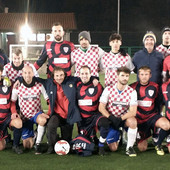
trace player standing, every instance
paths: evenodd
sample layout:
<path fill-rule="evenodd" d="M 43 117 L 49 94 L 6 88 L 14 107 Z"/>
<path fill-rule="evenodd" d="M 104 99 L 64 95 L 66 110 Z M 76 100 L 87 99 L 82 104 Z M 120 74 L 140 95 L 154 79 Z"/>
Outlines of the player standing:
<path fill-rule="evenodd" d="M 55 66 L 57 66 L 63 68 L 66 72 L 68 77 L 69 76 L 71 75 L 71 50 L 72 52 L 74 48 L 74 44 L 72 42 L 66 41 L 64 39 L 64 33 L 63 26 L 62 27 L 61 23 L 54 23 L 52 26 L 52 32 L 54 39 L 53 41 L 48 41 L 46 42 L 42 51 L 42 53 L 39 58 L 34 64 L 35 68 L 38 70 L 46 61 L 48 58 L 48 64 L 47 69 L 48 77 L 50 77 L 53 70 Z"/>
<path fill-rule="evenodd" d="M 135 53 L 135 54 L 132 61 L 135 67 L 134 71 L 136 74 L 140 67 L 145 66 L 149 66 L 151 70 L 152 74 L 152 76 L 150 80 L 156 83 L 160 86 L 162 83 L 162 76 L 163 58 L 163 54 L 157 51 L 156 52 L 155 46 L 156 42 L 156 38 L 155 34 L 151 31 L 148 31 L 144 36 L 143 38 L 144 48 Z"/>
<path fill-rule="evenodd" d="M 91 70 L 91 75 L 94 76 L 99 76 L 98 72 L 100 71 L 99 65 L 100 65 L 102 55 L 104 55 L 104 51 L 99 47 L 97 47 L 90 45 L 91 41 L 90 33 L 86 31 L 83 31 L 79 33 L 78 38 L 78 42 L 80 43 L 80 47 L 79 48 L 75 48 L 71 55 L 72 64 L 75 64 L 75 76 L 78 76 L 78 78 L 80 74 L 80 70 L 82 66 L 88 66 Z"/>
<path fill-rule="evenodd" d="M 105 86 L 111 85 L 112 84 L 116 84 L 117 82 L 117 69 L 123 66 L 125 66 L 131 70 L 131 72 L 134 68 L 134 66 L 131 60 L 131 57 L 122 49 L 120 47 L 122 44 L 122 38 L 120 34 L 114 33 L 115 34 L 111 34 L 111 36 L 109 38 L 109 44 L 111 47 L 111 51 L 108 53 L 104 53 L 106 54 L 102 56 L 102 66 L 105 70 Z"/>
<path fill-rule="evenodd" d="M 156 50 L 162 53 L 164 57 L 164 59 L 168 56 L 170 55 L 170 27 L 165 27 L 162 31 L 162 44 L 160 44 L 160 45 L 156 47 Z"/>
<path fill-rule="evenodd" d="M 27 64 L 27 66 L 31 66 L 33 69 L 34 75 L 37 77 L 39 77 L 38 73 L 33 65 L 34 64 L 28 63 L 30 62 L 25 62 L 23 59 L 23 55 L 21 50 L 20 49 L 16 49 L 12 54 L 12 61 L 4 66 L 4 69 L 2 75 L 8 77 L 13 84 L 15 82 L 17 78 L 22 76 L 22 70 Z"/>

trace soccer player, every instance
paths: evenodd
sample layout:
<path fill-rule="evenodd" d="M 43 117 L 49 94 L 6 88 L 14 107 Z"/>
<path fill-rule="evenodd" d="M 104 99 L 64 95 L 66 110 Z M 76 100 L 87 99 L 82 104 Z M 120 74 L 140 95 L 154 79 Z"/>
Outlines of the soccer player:
<path fill-rule="evenodd" d="M 64 33 L 63 26 L 62 27 L 61 23 L 54 23 L 52 26 L 52 32 L 54 39 L 53 41 L 48 41 L 46 42 L 42 51 L 42 53 L 39 58 L 34 64 L 35 68 L 38 70 L 46 61 L 48 58 L 48 66 L 47 70 L 48 76 L 49 78 L 52 72 L 53 72 L 54 66 L 58 66 L 63 68 L 66 72 L 68 77 L 69 76 L 71 75 L 71 59 L 70 55 L 74 48 L 74 44 L 72 42 L 66 41 L 63 39 L 64 35 L 65 31 Z"/>
<path fill-rule="evenodd" d="M 34 76 L 33 69 L 31 66 L 24 66 L 22 73 L 23 81 L 20 86 L 19 86 L 12 90 L 12 95 L 11 99 L 12 101 L 12 107 L 11 112 L 12 110 L 12 116 L 15 117 L 19 115 L 19 114 L 16 109 L 16 103 L 18 97 L 19 102 L 21 118 L 23 122 L 22 134 L 23 144 L 24 148 L 32 148 L 34 143 L 33 139 L 34 135 L 33 124 L 35 123 L 39 125 L 37 130 L 38 132 L 36 140 L 36 154 L 42 153 L 40 151 L 40 144 L 42 137 L 44 133 L 44 126 L 49 116 L 44 113 L 43 112 L 41 106 L 41 94 L 43 94 L 44 99 L 48 101 L 48 97 L 44 87 L 41 83 L 37 82 Z M 18 139 L 20 140 L 20 138 L 18 135 Z"/>
<path fill-rule="evenodd" d="M 170 122 L 170 94 L 169 96 L 170 92 L 170 87 L 169 89 L 170 85 L 170 79 L 168 76 L 168 81 L 162 84 L 162 92 L 165 104 L 165 116 Z M 170 154 L 170 142 L 168 134 L 169 135 L 170 135 L 170 131 L 166 132 L 168 131 L 164 131 L 163 136 L 162 134 L 162 139 L 159 140 L 163 141 L 166 136 L 167 138 L 167 140 L 168 144 L 167 144 L 169 152 Z M 170 72 L 169 70 L 169 74 L 170 76 Z"/>
<path fill-rule="evenodd" d="M 6 142 L 5 140 L 8 136 L 7 127 L 12 127 L 16 129 L 20 130 L 22 126 L 22 122 L 19 116 L 13 117 L 15 116 L 11 115 L 11 103 L 10 99 L 11 99 L 12 86 L 8 86 L 10 87 L 4 85 L 4 81 L 2 75 L 3 70 L 3 66 L 1 64 L 0 67 L 0 150 L 6 149 L 5 148 Z M 19 145 L 16 145 L 16 134 L 14 134 L 13 148 L 17 154 L 21 154 L 22 152 L 22 151 L 19 147 Z"/>
<path fill-rule="evenodd" d="M 28 62 L 25 62 L 23 59 L 23 55 L 21 50 L 20 49 L 16 49 L 12 54 L 12 61 L 4 66 L 3 72 L 2 75 L 8 77 L 12 83 L 12 84 L 16 81 L 18 77 L 22 76 L 22 70 L 24 66 L 31 66 L 33 68 L 34 74 L 37 77 L 39 77 L 39 75 L 34 66 L 34 65 Z M 14 136 L 20 136 L 20 129 L 14 128 L 13 128 L 14 129 L 13 134 L 14 132 Z M 19 153 L 20 153 L 20 149 L 18 147 L 14 147 L 14 150 Z M 17 144 L 19 142 L 16 142 L 16 146 Z M 18 106 L 17 104 L 17 108 L 18 110 Z"/>
<path fill-rule="evenodd" d="M 5 138 L 7 138 L 7 127 L 14 127 L 20 129 L 22 126 L 22 122 L 19 116 L 19 115 L 15 117 L 12 115 L 11 114 L 11 100 L 10 102 L 11 96 L 12 86 L 8 87 L 3 85 L 3 76 L 2 78 L 3 67 L 4 66 L 0 65 L 0 150 L 1 150 L 5 149 L 6 143 Z M 16 147 L 19 155 L 22 151 L 17 147 L 19 146 L 15 146 L 15 149 Z M 14 145 L 15 143 L 15 135 L 14 137 Z"/>
<path fill-rule="evenodd" d="M 164 57 L 163 66 L 163 73 L 162 71 L 163 78 L 163 82 L 166 82 L 167 75 L 169 74 L 170 67 L 169 62 L 170 64 L 170 27 L 165 27 L 162 31 L 162 44 L 158 46 L 157 46 L 156 50 L 162 53 Z"/>
<path fill-rule="evenodd" d="M 100 65 L 102 55 L 104 55 L 104 51 L 99 47 L 92 46 L 90 45 L 91 41 L 90 33 L 86 31 L 83 31 L 79 33 L 78 38 L 78 42 L 80 43 L 80 47 L 79 48 L 75 48 L 71 54 L 72 65 L 73 64 L 75 64 L 75 76 L 80 76 L 80 69 L 81 67 L 86 65 L 87 66 L 91 69 L 91 75 L 94 76 L 99 76 L 98 72 L 100 71 L 99 65 Z"/>
<path fill-rule="evenodd" d="M 108 53 L 104 53 L 106 54 L 102 56 L 102 66 L 105 70 L 105 86 L 111 85 L 112 84 L 116 84 L 117 82 L 117 68 L 124 66 L 125 66 L 131 70 L 131 72 L 134 68 L 134 66 L 131 60 L 131 57 L 122 49 L 120 47 L 122 44 L 122 38 L 120 34 L 114 33 L 115 34 L 111 34 L 109 38 L 109 44 L 111 47 L 111 51 Z"/>
<path fill-rule="evenodd" d="M 82 66 L 80 70 L 80 79 L 82 80 L 77 83 L 77 95 L 78 103 L 80 111 L 82 118 L 82 120 L 79 125 L 79 129 L 80 133 L 88 137 L 88 138 L 93 140 L 97 129 L 100 131 L 100 135 L 99 142 L 98 147 L 99 145 L 99 155 L 103 155 L 105 154 L 104 147 L 104 143 L 105 143 L 109 128 L 110 124 L 109 120 L 105 117 L 103 117 L 101 113 L 98 112 L 99 99 L 102 93 L 103 89 L 101 84 L 99 82 L 97 86 L 94 86 L 91 77 L 91 72 L 89 67 L 87 66 Z"/>
<path fill-rule="evenodd" d="M 156 106 L 155 101 L 157 100 L 158 94 L 158 84 L 155 83 L 150 81 L 151 75 L 151 69 L 147 66 L 141 66 L 143 67 L 139 68 L 138 73 L 139 81 L 135 82 L 130 86 L 137 91 L 138 104 L 136 117 L 138 126 L 138 136 L 137 140 L 138 144 L 138 147 L 140 151 L 146 151 L 148 146 L 148 138 L 152 136 L 151 131 L 155 132 L 156 128 L 161 128 L 159 135 L 161 135 L 161 131 L 165 131 L 169 130 L 170 126 L 169 122 L 166 118 L 161 116 L 158 111 L 158 109 Z M 160 144 L 156 146 L 157 154 L 160 155 L 164 155 L 164 151 L 161 147 L 161 143 L 158 143 Z M 160 138 L 160 136 L 157 137 Z"/>
<path fill-rule="evenodd" d="M 160 45 L 156 47 L 156 50 L 162 53 L 164 57 L 164 59 L 168 56 L 170 55 L 170 27 L 164 27 L 162 31 L 162 44 L 160 44 Z"/>
<path fill-rule="evenodd" d="M 7 64 L 8 62 L 9 64 L 9 60 L 5 53 L 1 48 L 0 51 L 0 62 L 3 66 Z"/>
<path fill-rule="evenodd" d="M 4 69 L 2 75 L 8 77 L 12 83 L 14 83 L 18 77 L 22 76 L 22 71 L 23 67 L 27 65 L 32 67 L 33 69 L 34 75 L 37 77 L 39 77 L 38 73 L 32 63 L 31 65 L 29 62 L 25 62 L 23 59 L 23 55 L 21 50 L 20 49 L 16 49 L 12 54 L 12 62 L 9 63 L 4 66 Z"/>
<path fill-rule="evenodd" d="M 105 88 L 100 99 L 99 110 L 102 114 L 104 116 L 108 118 L 112 123 L 112 127 L 117 130 L 121 127 L 128 127 L 127 137 L 128 135 L 128 137 L 126 149 L 126 154 L 130 156 L 130 157 L 135 156 L 136 156 L 136 152 L 133 148 L 133 146 L 136 140 L 137 128 L 137 121 L 135 117 L 136 116 L 137 108 L 137 94 L 135 90 L 129 86 L 128 87 L 128 82 L 130 74 L 131 71 L 127 68 L 125 67 L 121 67 L 117 69 L 117 78 L 118 82 L 114 85 L 113 83 Z M 111 150 L 112 146 L 110 145 L 115 145 L 115 143 L 114 142 L 109 144 L 109 147 Z"/>
<path fill-rule="evenodd" d="M 155 46 L 156 42 L 156 38 L 155 34 L 152 31 L 148 31 L 144 36 L 143 38 L 144 48 L 141 50 L 137 52 L 136 52 L 132 60 L 135 67 L 134 72 L 137 73 L 137 72 L 141 66 L 149 66 L 151 70 L 152 74 L 152 76 L 150 80 L 156 83 L 160 86 L 162 83 L 162 74 L 163 58 L 163 54 L 157 51 L 156 52 Z"/>
<path fill-rule="evenodd" d="M 80 121 L 81 119 L 80 113 L 78 107 L 76 97 L 76 87 L 77 79 L 76 77 L 68 76 L 67 75 L 64 69 L 60 67 L 54 67 L 53 73 L 51 78 L 47 79 L 46 86 L 47 93 L 49 97 L 49 107 L 48 114 L 50 117 L 47 124 L 47 133 L 48 145 L 48 149 L 47 153 L 49 154 L 54 153 L 54 146 L 57 140 L 57 128 L 60 127 L 61 131 L 61 139 L 63 139 L 69 142 L 70 142 L 72 138 L 72 134 L 73 124 Z"/>

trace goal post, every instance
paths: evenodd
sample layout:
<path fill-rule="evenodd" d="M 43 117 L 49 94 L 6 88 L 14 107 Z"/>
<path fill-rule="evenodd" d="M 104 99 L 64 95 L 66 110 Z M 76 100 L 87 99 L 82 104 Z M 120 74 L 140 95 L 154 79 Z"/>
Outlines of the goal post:
<path fill-rule="evenodd" d="M 22 51 L 23 55 L 23 59 L 27 61 L 36 61 L 40 55 L 44 45 L 32 45 L 16 44 L 11 44 L 10 46 L 10 50 L 9 57 L 11 62 L 12 57 L 12 53 L 13 53 L 15 49 L 20 49 Z"/>
<path fill-rule="evenodd" d="M 9 58 L 11 62 L 12 56 L 12 54 L 14 50 L 18 48 L 22 51 L 23 55 L 23 59 L 27 61 L 36 61 L 39 57 L 41 55 L 41 51 L 42 51 L 44 45 L 42 43 L 41 45 L 33 44 L 26 45 L 22 44 L 11 44 L 10 47 Z M 77 48 L 81 46 L 79 44 L 75 44 L 76 49 Z M 98 45 L 97 44 L 93 44 L 90 46 L 94 46 L 98 47 Z"/>

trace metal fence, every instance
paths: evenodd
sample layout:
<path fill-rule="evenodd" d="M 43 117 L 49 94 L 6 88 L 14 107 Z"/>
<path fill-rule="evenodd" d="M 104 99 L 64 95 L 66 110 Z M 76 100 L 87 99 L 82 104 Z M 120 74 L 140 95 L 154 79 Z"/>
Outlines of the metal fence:
<path fill-rule="evenodd" d="M 136 52 L 143 48 L 142 46 L 123 46 L 120 48 L 123 48 L 132 58 Z M 112 49 L 108 46 L 105 46 L 101 47 L 104 51 L 108 52 Z"/>

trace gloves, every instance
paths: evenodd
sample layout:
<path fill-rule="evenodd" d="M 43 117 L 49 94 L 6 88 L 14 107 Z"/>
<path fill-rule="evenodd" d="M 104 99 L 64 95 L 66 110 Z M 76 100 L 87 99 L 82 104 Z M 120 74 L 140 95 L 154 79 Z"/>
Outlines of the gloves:
<path fill-rule="evenodd" d="M 126 56 L 126 51 L 124 49 L 120 48 L 119 51 L 121 55 Z"/>
<path fill-rule="evenodd" d="M 4 77 L 3 80 L 3 85 L 7 87 L 10 87 L 11 86 L 11 82 L 9 78 L 8 77 Z"/>
<path fill-rule="evenodd" d="M 120 125 L 122 121 L 121 117 L 115 117 L 114 115 L 110 115 L 108 118 L 112 123 L 111 124 L 114 129 L 118 130 Z"/>

